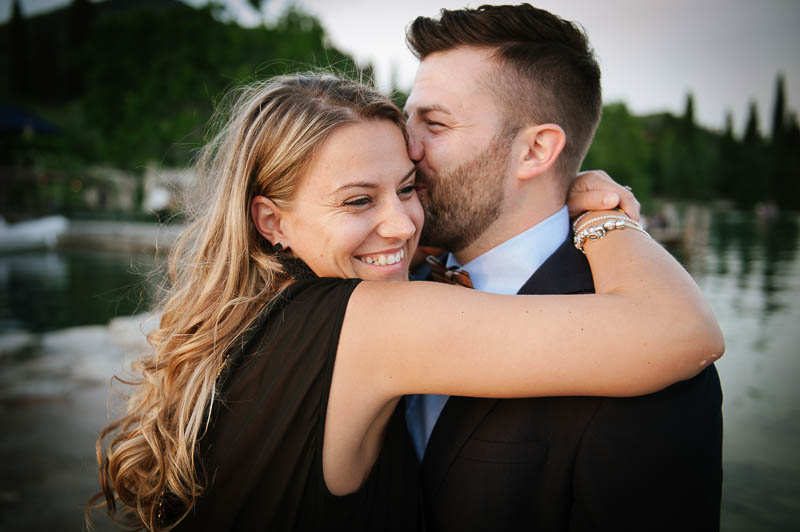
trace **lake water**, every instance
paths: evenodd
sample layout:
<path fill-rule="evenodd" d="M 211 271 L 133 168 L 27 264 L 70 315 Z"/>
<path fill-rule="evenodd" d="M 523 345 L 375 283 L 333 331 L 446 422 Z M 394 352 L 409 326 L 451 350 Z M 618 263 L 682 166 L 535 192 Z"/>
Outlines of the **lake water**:
<path fill-rule="evenodd" d="M 722 379 L 724 395 L 724 484 L 722 529 L 727 532 L 800 530 L 800 387 L 795 383 L 800 377 L 800 262 L 798 243 L 799 215 L 785 215 L 767 220 L 739 212 L 694 207 L 684 211 L 685 226 L 683 243 L 669 248 L 695 276 L 720 321 L 726 340 L 727 352 L 717 366 Z M 141 301 L 153 292 L 140 274 L 153 270 L 153 256 L 79 251 L 60 251 L 0 256 L 0 332 L 23 328 L 35 332 L 93 323 L 106 323 L 110 317 L 146 310 Z"/>
<path fill-rule="evenodd" d="M 724 471 L 722 529 L 728 532 L 800 530 L 800 386 L 796 383 L 800 377 L 800 259 L 798 251 L 799 215 L 785 215 L 767 220 L 734 211 L 715 211 L 694 208 L 687 213 L 687 236 L 684 245 L 672 250 L 694 275 L 711 305 L 722 327 L 727 347 L 725 356 L 717 365 L 722 381 L 724 396 Z"/>
<path fill-rule="evenodd" d="M 36 252 L 0 256 L 0 332 L 23 329 L 32 332 L 40 332 L 90 324 L 105 324 L 111 317 L 131 315 L 144 310 L 154 290 L 150 281 L 156 260 L 152 255 L 83 250 L 60 250 L 58 251 Z"/>

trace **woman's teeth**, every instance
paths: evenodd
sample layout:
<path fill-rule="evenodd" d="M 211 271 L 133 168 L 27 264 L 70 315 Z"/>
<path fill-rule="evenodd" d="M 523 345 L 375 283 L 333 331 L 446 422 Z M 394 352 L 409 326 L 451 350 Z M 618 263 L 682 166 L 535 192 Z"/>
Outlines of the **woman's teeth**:
<path fill-rule="evenodd" d="M 380 266 L 391 265 L 402 261 L 405 255 L 403 249 L 394 254 L 373 256 L 365 257 L 358 257 L 359 260 L 366 263 Z"/>

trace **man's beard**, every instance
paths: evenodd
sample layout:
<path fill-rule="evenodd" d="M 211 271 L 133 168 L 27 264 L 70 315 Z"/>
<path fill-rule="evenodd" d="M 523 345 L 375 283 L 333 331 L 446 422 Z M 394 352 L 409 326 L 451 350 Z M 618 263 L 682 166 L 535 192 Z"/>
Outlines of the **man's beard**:
<path fill-rule="evenodd" d="M 488 147 L 472 159 L 447 172 L 442 173 L 432 178 L 417 168 L 417 179 L 427 188 L 427 194 L 421 195 L 425 218 L 420 244 L 428 246 L 440 247 L 452 252 L 462 251 L 480 237 L 501 214 L 505 196 L 504 183 L 509 162 L 510 140 L 509 136 L 494 136 Z"/>

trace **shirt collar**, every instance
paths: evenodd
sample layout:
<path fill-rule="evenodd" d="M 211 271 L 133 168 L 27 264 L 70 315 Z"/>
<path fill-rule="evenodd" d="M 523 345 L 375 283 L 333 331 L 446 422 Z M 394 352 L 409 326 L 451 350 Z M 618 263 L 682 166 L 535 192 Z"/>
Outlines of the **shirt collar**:
<path fill-rule="evenodd" d="M 516 294 L 533 273 L 557 250 L 569 233 L 570 228 L 567 207 L 563 206 L 560 210 L 532 227 L 484 253 L 463 266 L 469 273 L 475 289 L 491 293 L 511 295 Z M 452 254 L 448 254 L 447 266 L 461 266 Z"/>

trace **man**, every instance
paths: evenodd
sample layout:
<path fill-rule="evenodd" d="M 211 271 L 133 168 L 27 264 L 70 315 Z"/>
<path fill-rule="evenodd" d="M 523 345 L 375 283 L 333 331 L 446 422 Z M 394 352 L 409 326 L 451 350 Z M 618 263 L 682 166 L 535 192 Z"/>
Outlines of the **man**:
<path fill-rule="evenodd" d="M 572 294 L 593 292 L 592 276 L 585 259 L 572 245 L 565 196 L 593 137 L 601 111 L 600 72 L 585 35 L 574 24 L 528 5 L 442 11 L 440 20 L 418 17 L 409 28 L 406 41 L 421 61 L 406 108 L 409 133 L 409 151 L 418 168 L 418 181 L 427 189 L 425 243 L 449 249 L 448 266 L 464 265 L 476 289 L 505 294 Z M 433 531 L 494 530 L 649 530 L 718 530 L 721 489 L 721 391 L 715 367 L 710 366 L 694 378 L 648 396 L 636 398 L 548 398 L 501 400 L 435 396 L 407 397 L 407 422 L 421 461 L 428 523 Z"/>

